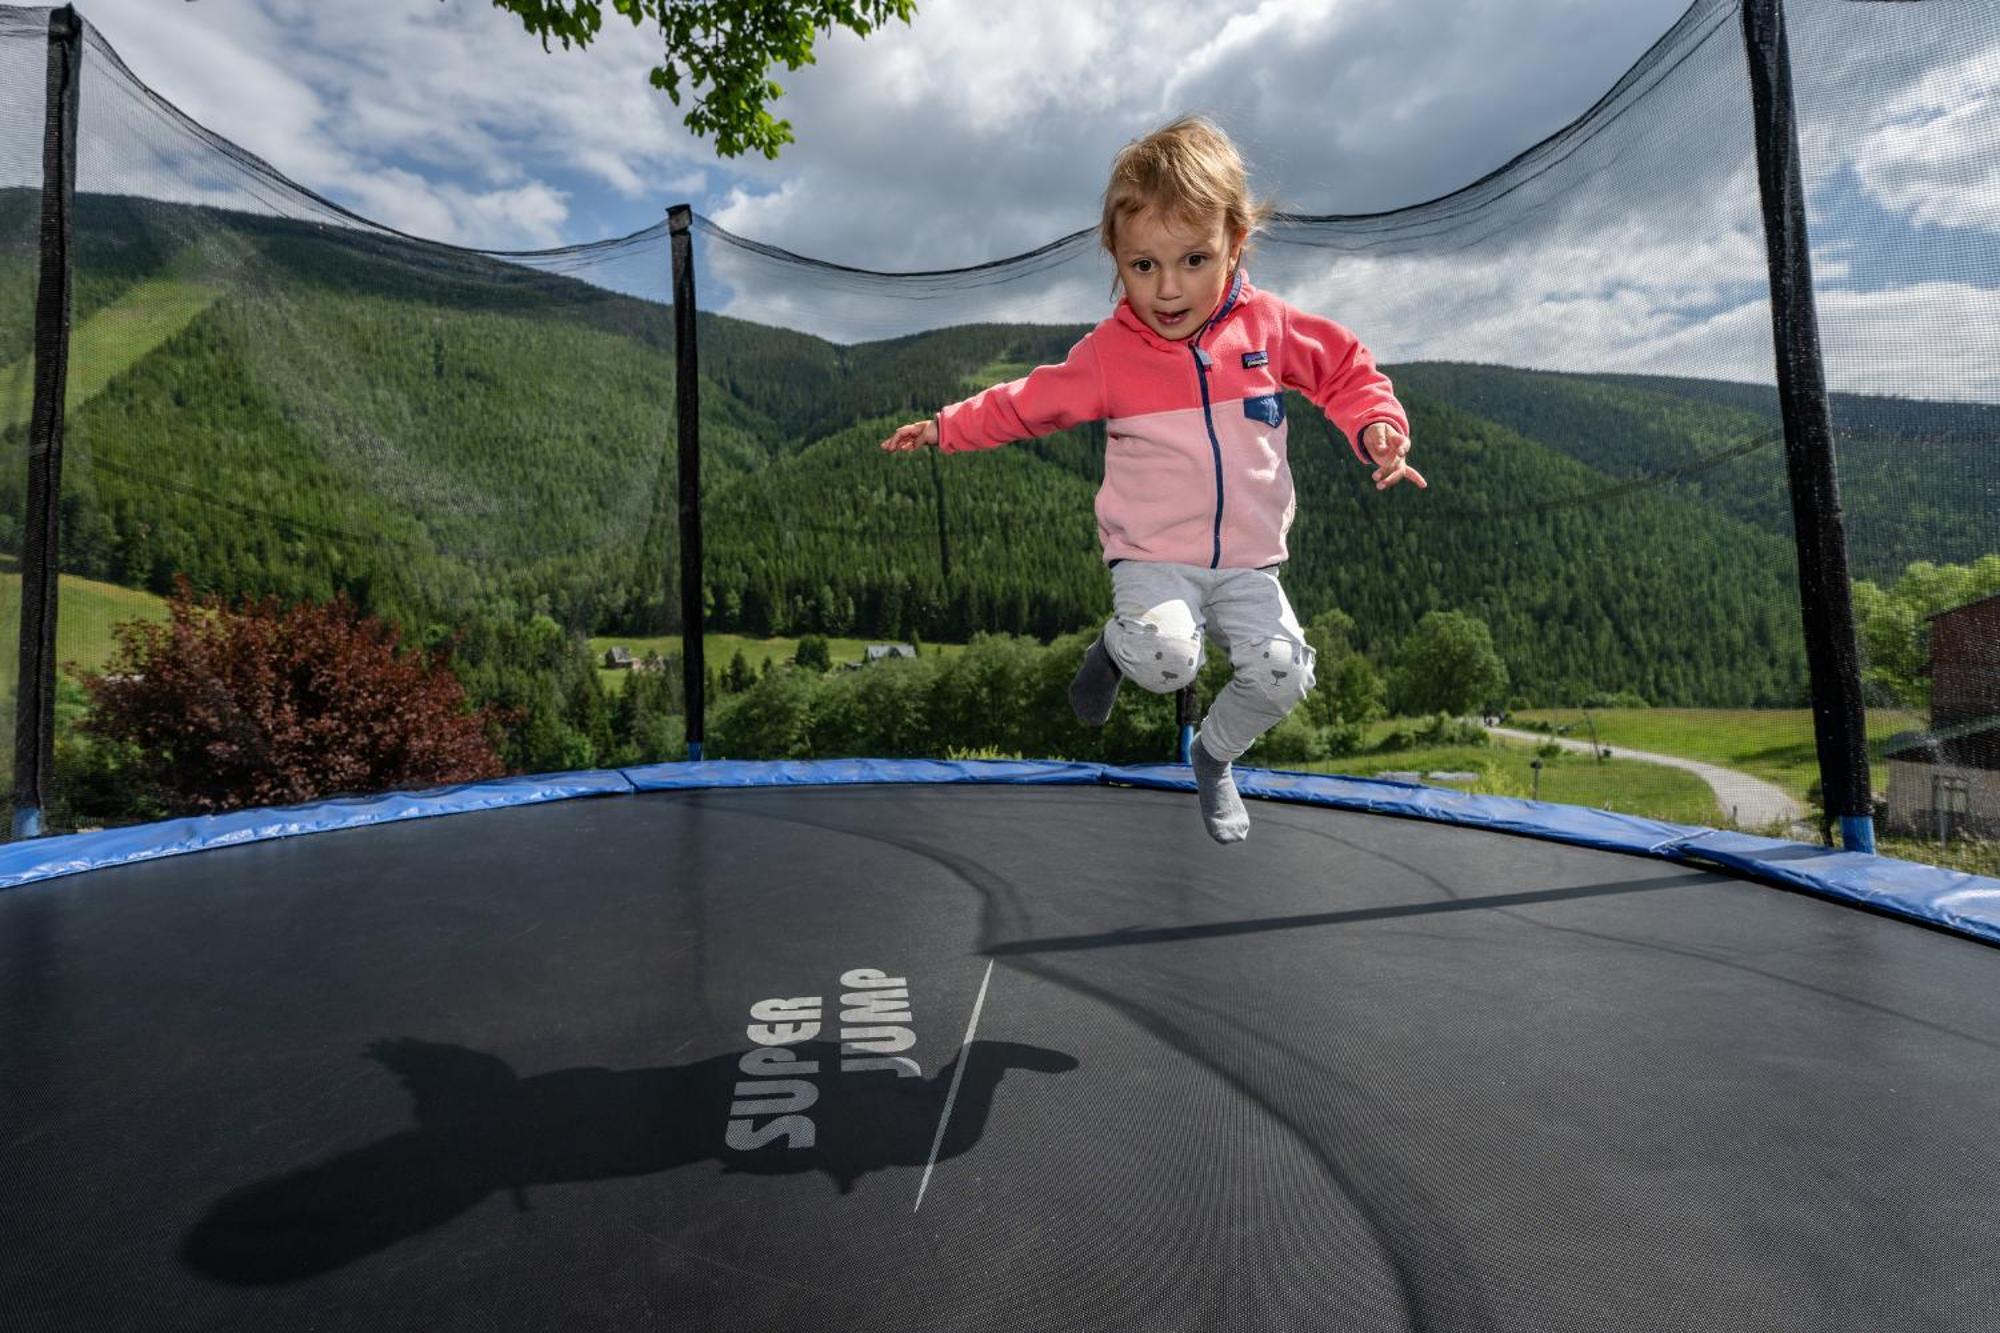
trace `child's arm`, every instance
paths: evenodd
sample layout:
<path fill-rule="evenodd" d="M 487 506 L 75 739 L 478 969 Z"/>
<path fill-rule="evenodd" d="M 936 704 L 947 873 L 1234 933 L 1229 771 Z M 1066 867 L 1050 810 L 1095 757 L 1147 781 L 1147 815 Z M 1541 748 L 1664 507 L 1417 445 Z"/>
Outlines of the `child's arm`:
<path fill-rule="evenodd" d="M 1425 489 L 1428 482 L 1404 461 L 1410 445 L 1407 415 L 1394 394 L 1390 379 L 1378 370 L 1371 352 L 1350 331 L 1333 321 L 1286 306 L 1282 384 L 1308 396 L 1348 438 L 1356 457 L 1377 467 L 1374 478 L 1379 490 L 1407 478 Z"/>
<path fill-rule="evenodd" d="M 902 426 L 881 444 L 886 451 L 902 451 L 934 444 L 946 452 L 992 448 L 1021 439 L 1049 434 L 1106 415 L 1100 368 L 1090 334 L 1073 347 L 1062 364 L 1041 366 L 1022 378 L 994 386 L 941 410 L 935 418 Z"/>

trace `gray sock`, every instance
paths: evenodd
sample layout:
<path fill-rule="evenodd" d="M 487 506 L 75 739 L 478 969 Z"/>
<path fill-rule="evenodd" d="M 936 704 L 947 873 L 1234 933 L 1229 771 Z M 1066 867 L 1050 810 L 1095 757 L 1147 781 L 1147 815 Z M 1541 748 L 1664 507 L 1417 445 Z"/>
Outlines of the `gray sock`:
<path fill-rule="evenodd" d="M 1080 721 L 1091 726 L 1104 726 L 1110 714 L 1123 676 L 1105 648 L 1101 634 L 1087 652 L 1070 686 L 1070 696 L 1074 710 Z"/>
<path fill-rule="evenodd" d="M 1202 814 L 1209 833 L 1217 842 L 1226 844 L 1243 841 L 1249 833 L 1250 819 L 1234 783 L 1229 762 L 1216 759 L 1207 751 L 1198 733 L 1190 748 L 1193 769 L 1197 779 Z"/>

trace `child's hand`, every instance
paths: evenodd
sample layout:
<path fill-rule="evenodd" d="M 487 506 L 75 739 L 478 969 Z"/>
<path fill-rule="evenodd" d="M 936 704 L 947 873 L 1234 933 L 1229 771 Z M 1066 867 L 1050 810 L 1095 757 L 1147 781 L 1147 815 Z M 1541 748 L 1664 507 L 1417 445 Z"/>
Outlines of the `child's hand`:
<path fill-rule="evenodd" d="M 1370 424 L 1363 432 L 1362 443 L 1377 465 L 1373 477 L 1379 492 L 1406 479 L 1412 481 L 1421 489 L 1427 489 L 1427 483 L 1423 476 L 1405 461 L 1411 440 L 1388 423 L 1379 421 Z"/>
<path fill-rule="evenodd" d="M 935 419 L 927 419 L 920 422 L 911 423 L 898 429 L 882 443 L 881 447 L 886 451 L 897 452 L 937 446 L 939 442 Z"/>

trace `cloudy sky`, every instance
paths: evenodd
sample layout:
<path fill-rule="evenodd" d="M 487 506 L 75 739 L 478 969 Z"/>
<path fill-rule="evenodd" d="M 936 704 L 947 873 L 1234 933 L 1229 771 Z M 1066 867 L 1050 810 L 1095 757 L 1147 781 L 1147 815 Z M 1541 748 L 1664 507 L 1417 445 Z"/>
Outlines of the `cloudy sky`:
<path fill-rule="evenodd" d="M 657 39 L 614 18 L 590 51 L 543 51 L 515 19 L 482 0 L 87 0 L 80 8 L 141 78 L 191 116 L 310 187 L 385 223 L 432 238 L 495 248 L 536 248 L 630 233 L 658 220 L 665 205 L 685 199 L 735 232 L 844 264 L 896 270 L 956 266 L 1014 253 L 1090 223 L 1106 164 L 1118 146 L 1183 109 L 1205 109 L 1224 123 L 1252 161 L 1259 185 L 1299 212 L 1369 212 L 1422 201 L 1469 181 L 1586 110 L 1684 10 L 1684 0 L 1267 0 L 1263 3 L 1174 0 L 923 0 L 911 26 L 821 39 L 818 64 L 775 75 L 788 91 L 777 108 L 798 137 L 775 162 L 721 159 L 680 125 L 680 113 L 646 83 Z"/>
<path fill-rule="evenodd" d="M 839 264 L 894 272 L 959 267 L 1021 252 L 1092 224 L 1108 161 L 1120 145 L 1185 109 L 1212 114 L 1242 147 L 1259 190 L 1293 212 L 1369 214 L 1424 204 L 1475 180 L 1584 113 L 1685 13 L 1685 0 L 923 0 L 911 26 L 821 39 L 818 64 L 777 74 L 797 140 L 775 161 L 717 158 L 646 79 L 658 38 L 613 17 L 590 51 L 548 51 L 486 0 L 86 0 L 78 7 L 142 80 L 190 116 L 308 187 L 379 222 L 432 239 L 496 249 L 535 249 L 622 236 L 652 225 L 679 200 L 738 235 Z M 1925 348 L 1925 395 L 2000 399 L 2000 163 L 2000 25 L 1989 0 L 1944 0 L 1924 7 L 1935 51 L 1909 37 L 1910 7 L 1793 0 L 1792 11 L 1826 10 L 1838 23 L 1795 22 L 1793 46 L 1817 99 L 1851 104 L 1809 140 L 1822 306 L 1838 387 L 1896 391 L 1913 345 Z M 1534 249 L 1490 241 L 1477 251 L 1296 269 L 1286 295 L 1366 319 L 1396 356 L 1452 355 L 1562 367 L 1586 334 L 1598 366 L 1769 378 L 1768 318 L 1753 298 L 1761 261 L 1753 185 L 1739 150 L 1712 180 L 1674 179 L 1646 162 L 1623 125 L 1544 199 L 1514 205 Z M 1648 112 L 1662 128 L 1742 144 L 1737 87 L 1701 84 L 1728 75 L 1721 48 L 1738 40 L 1733 20 L 1716 24 L 1704 75 L 1678 74 Z M 1623 171 L 1617 207 L 1581 211 L 1570 196 L 1577 182 Z M 1661 162 L 1698 162 L 1702 143 L 1655 138 Z M 1438 315 L 1442 292 L 1485 292 L 1485 303 Z M 1101 297 L 1105 272 L 1079 269 L 1063 281 Z M 890 326 L 826 323 L 814 331 L 858 337 Z M 1260 275 L 1287 272 L 1281 245 L 1260 258 Z"/>

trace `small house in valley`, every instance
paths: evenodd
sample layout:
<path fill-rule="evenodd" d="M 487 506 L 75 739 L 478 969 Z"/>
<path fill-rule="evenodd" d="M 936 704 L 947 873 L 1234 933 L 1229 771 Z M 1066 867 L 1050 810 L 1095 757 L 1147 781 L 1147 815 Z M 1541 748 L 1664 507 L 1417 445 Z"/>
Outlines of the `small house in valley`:
<path fill-rule="evenodd" d="M 890 657 L 913 658 L 917 656 L 916 649 L 912 645 L 904 643 L 876 643 L 866 645 L 863 663 L 870 664 Z"/>

